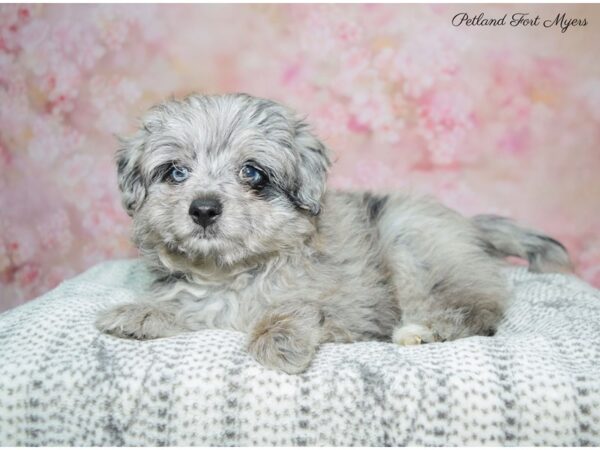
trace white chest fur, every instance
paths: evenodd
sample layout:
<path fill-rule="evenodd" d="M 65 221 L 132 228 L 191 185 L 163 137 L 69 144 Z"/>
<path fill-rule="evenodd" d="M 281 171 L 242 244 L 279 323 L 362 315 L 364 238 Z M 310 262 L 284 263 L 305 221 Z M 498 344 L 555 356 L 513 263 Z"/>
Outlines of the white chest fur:
<path fill-rule="evenodd" d="M 164 291 L 164 298 L 176 298 L 180 305 L 178 316 L 190 329 L 219 328 L 247 332 L 252 324 L 271 303 L 269 292 L 265 292 L 261 285 L 260 278 L 250 273 L 245 273 L 230 279 L 217 282 L 211 282 L 197 277 L 191 280 L 184 280 L 178 281 Z"/>

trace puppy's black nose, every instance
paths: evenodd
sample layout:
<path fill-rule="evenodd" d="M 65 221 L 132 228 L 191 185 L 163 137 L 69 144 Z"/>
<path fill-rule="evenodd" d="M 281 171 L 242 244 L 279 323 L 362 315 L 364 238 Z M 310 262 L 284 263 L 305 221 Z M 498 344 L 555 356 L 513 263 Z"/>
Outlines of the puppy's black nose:
<path fill-rule="evenodd" d="M 195 222 L 205 228 L 216 220 L 216 219 L 222 212 L 222 203 L 217 198 L 211 197 L 199 198 L 194 200 L 191 204 L 189 210 L 189 214 Z"/>

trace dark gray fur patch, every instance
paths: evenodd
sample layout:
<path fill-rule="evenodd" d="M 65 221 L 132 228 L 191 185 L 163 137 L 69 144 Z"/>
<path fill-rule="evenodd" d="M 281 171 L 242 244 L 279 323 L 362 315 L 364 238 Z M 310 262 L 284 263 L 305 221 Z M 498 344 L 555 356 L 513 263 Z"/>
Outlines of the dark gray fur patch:
<path fill-rule="evenodd" d="M 314 214 L 306 210 L 298 198 L 297 194 L 299 187 L 297 181 L 289 186 L 284 186 L 274 181 L 270 181 L 261 189 L 256 191 L 257 195 L 266 201 L 269 201 L 278 198 L 286 198 L 292 206 L 296 208 L 298 211 Z"/>
<path fill-rule="evenodd" d="M 182 272 L 173 272 L 175 273 L 170 273 L 162 276 L 156 279 L 154 282 L 157 285 L 171 284 L 185 279 L 185 274 Z"/>
<path fill-rule="evenodd" d="M 557 240 L 545 235 L 539 234 L 535 235 L 540 239 L 544 241 L 548 242 L 561 248 L 566 252 L 567 250 L 566 248 L 562 243 Z"/>
<path fill-rule="evenodd" d="M 126 168 L 128 163 L 127 159 L 123 158 L 118 160 L 118 173 L 120 177 L 119 182 L 121 190 L 127 192 L 134 191 L 135 185 L 144 186 L 144 182 L 138 162 L 135 164 L 131 171 L 127 171 Z M 133 197 L 127 201 L 126 208 L 128 209 L 134 209 L 138 199 Z"/>
<path fill-rule="evenodd" d="M 439 280 L 433 285 L 431 289 L 431 293 L 434 294 L 441 292 L 447 287 L 447 283 L 446 280 Z"/>
<path fill-rule="evenodd" d="M 478 236 L 477 239 L 478 245 L 489 255 L 493 257 L 502 257 L 503 253 L 497 249 L 494 245 L 482 237 Z"/>
<path fill-rule="evenodd" d="M 167 162 L 153 169 L 150 174 L 150 184 L 155 183 L 159 181 L 165 181 L 167 176 L 173 167 L 178 164 L 174 162 Z"/>
<path fill-rule="evenodd" d="M 375 222 L 380 216 L 389 198 L 389 195 L 378 195 L 367 192 L 363 194 L 363 201 L 366 207 L 368 216 L 371 222 Z"/>
<path fill-rule="evenodd" d="M 128 161 L 128 159 L 122 156 L 118 158 L 117 163 L 118 174 L 122 174 L 125 172 Z"/>

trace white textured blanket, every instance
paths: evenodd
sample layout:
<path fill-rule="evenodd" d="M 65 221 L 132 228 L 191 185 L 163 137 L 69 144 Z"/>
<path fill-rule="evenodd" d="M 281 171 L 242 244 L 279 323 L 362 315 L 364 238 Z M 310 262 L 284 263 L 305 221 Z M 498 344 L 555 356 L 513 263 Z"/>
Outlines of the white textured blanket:
<path fill-rule="evenodd" d="M 453 342 L 401 348 L 389 343 L 328 344 L 322 347 L 309 371 L 297 377 L 264 369 L 245 353 L 243 334 L 219 330 L 197 332 L 160 340 L 141 342 L 102 335 L 92 326 L 96 312 L 110 304 L 131 300 L 150 280 L 140 261 L 120 261 L 102 264 L 36 300 L 0 315 L 0 445 L 434 445 L 600 445 L 600 292 L 572 276 L 530 274 L 523 269 L 507 270 L 516 298 L 496 337 L 475 337 Z"/>

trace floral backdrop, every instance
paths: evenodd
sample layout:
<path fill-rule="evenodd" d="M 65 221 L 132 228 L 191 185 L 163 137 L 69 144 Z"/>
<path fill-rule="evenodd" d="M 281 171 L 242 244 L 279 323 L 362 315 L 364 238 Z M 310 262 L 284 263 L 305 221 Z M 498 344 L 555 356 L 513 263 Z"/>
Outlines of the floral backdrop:
<path fill-rule="evenodd" d="M 187 5 L 0 5 L 0 311 L 25 302 L 100 261 L 136 255 L 128 240 L 130 220 L 119 204 L 114 165 L 115 135 L 131 133 L 140 114 L 153 103 L 172 95 L 241 91 L 278 100 L 304 113 L 336 156 L 329 184 L 337 188 L 404 189 L 430 193 L 466 214 L 485 212 L 508 215 L 560 238 L 572 253 L 579 276 L 600 287 L 600 6 L 596 5 L 264 5 Z M 551 19 L 563 11 L 569 17 L 586 18 L 587 26 L 571 27 L 564 33 L 557 27 L 453 27 L 451 18 L 459 12 L 497 17 L 521 11 Z"/>

